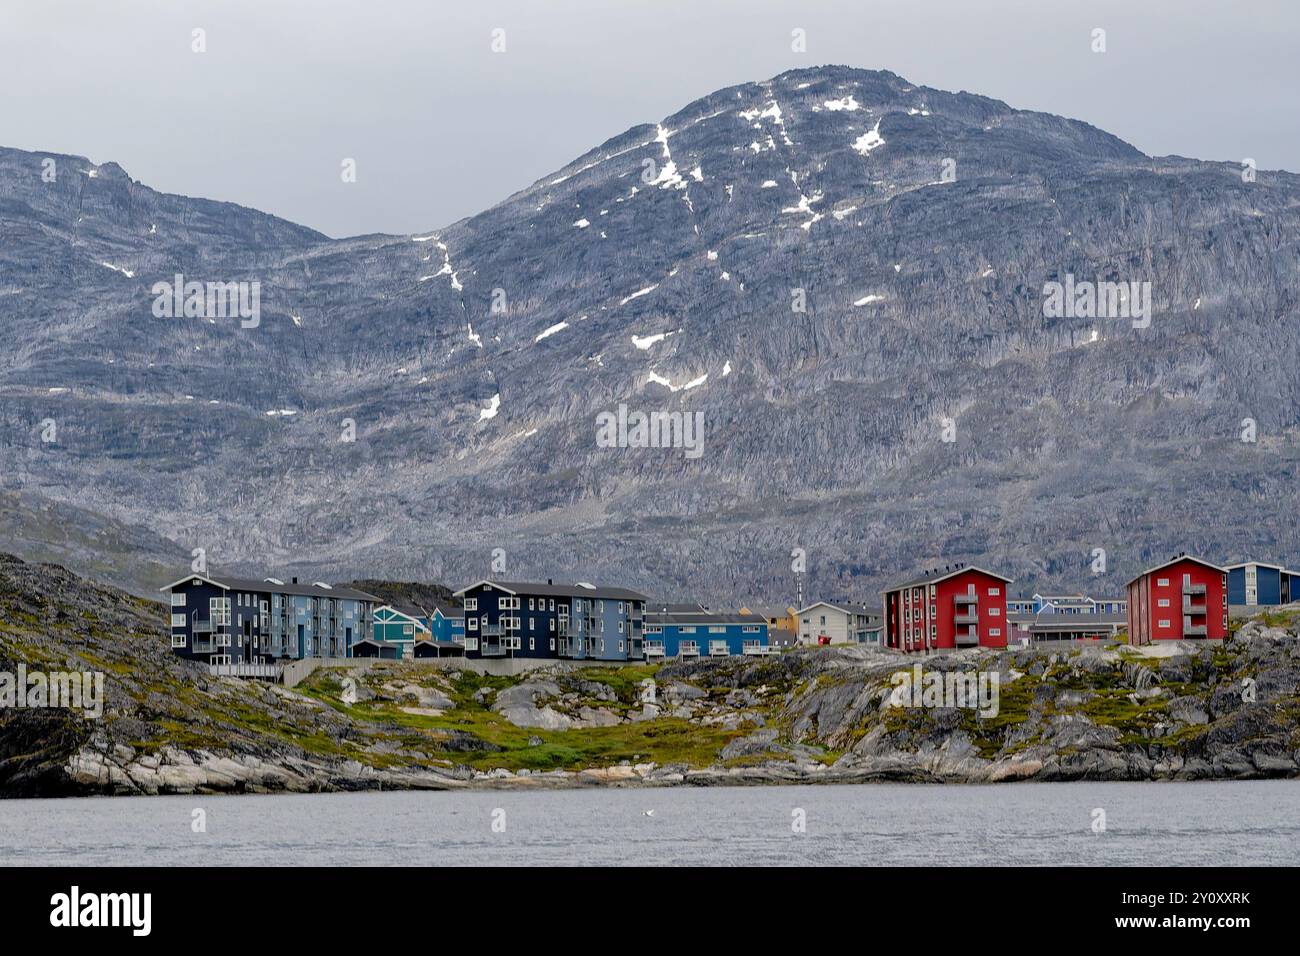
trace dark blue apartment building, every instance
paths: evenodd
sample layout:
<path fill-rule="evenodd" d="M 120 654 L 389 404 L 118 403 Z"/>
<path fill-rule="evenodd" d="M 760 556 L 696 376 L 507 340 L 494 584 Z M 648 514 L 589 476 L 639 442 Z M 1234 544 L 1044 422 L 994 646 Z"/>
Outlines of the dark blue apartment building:
<path fill-rule="evenodd" d="M 1233 606 L 1275 606 L 1300 600 L 1300 573 L 1290 571 L 1281 566 L 1262 562 L 1250 561 L 1227 566 L 1228 578 L 1228 605 Z"/>
<path fill-rule="evenodd" d="M 310 657 L 350 657 L 353 644 L 372 636 L 373 610 L 384 602 L 368 593 L 321 583 L 299 584 L 295 577 L 288 583 L 275 578 L 255 579 L 190 574 L 161 589 L 170 592 L 171 614 L 171 648 L 180 656 L 213 664 L 266 664 Z"/>
<path fill-rule="evenodd" d="M 629 589 L 582 584 L 532 583 L 482 580 L 456 593 L 463 603 L 465 657 L 471 659 L 526 658 L 623 661 L 644 659 L 644 632 L 645 596 Z"/>
<path fill-rule="evenodd" d="M 719 657 L 769 653 L 769 623 L 763 616 L 738 612 L 714 612 L 699 604 L 661 604 L 646 614 L 646 658 L 651 659 L 661 657 Z"/>

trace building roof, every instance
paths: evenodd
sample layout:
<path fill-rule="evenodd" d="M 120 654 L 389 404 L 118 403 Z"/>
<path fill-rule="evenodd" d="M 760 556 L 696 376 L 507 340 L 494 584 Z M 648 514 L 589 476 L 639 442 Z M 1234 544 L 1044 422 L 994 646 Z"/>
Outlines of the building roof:
<path fill-rule="evenodd" d="M 969 571 L 979 572 L 1011 584 L 1013 579 L 974 565 L 960 565 L 954 567 L 934 570 L 910 581 L 885 589 L 884 593 L 935 583 Z"/>
<path fill-rule="evenodd" d="M 1022 625 L 1041 630 L 1085 630 L 1092 626 L 1124 626 L 1128 623 L 1126 615 L 1110 614 L 1065 615 L 1041 614 L 1008 614 L 1007 618 L 1010 623 Z"/>
<path fill-rule="evenodd" d="M 406 616 L 414 619 L 418 622 L 422 622 L 426 616 L 426 612 L 418 606 L 405 604 L 399 605 L 389 605 L 392 609 Z"/>
<path fill-rule="evenodd" d="M 362 591 L 344 587 L 334 587 L 318 582 L 310 584 L 287 583 L 276 579 L 256 579 L 219 575 L 190 574 L 159 589 L 167 592 L 196 578 L 226 590 L 284 594 L 382 602 L 380 598 Z"/>
<path fill-rule="evenodd" d="M 669 611 L 648 609 L 645 615 L 646 623 L 677 626 L 741 624 L 746 625 L 767 625 L 766 619 L 760 615 L 746 614 L 736 611 L 713 611 L 707 610 L 698 605 L 669 605 Z"/>
<path fill-rule="evenodd" d="M 445 601 L 432 601 L 431 613 L 438 612 L 445 618 L 453 620 L 463 620 L 465 616 L 464 608 L 457 606 Z"/>
<path fill-rule="evenodd" d="M 741 610 L 747 610 L 753 613 L 761 615 L 767 618 L 776 618 L 789 616 L 789 614 L 797 610 L 790 606 L 771 604 L 765 604 L 763 605 L 755 605 L 742 607 Z"/>
<path fill-rule="evenodd" d="M 780 645 L 793 644 L 797 642 L 797 635 L 793 630 L 782 628 L 770 628 L 768 633 L 769 643 L 773 645 Z"/>
<path fill-rule="evenodd" d="M 1126 583 L 1129 584 L 1166 567 L 1185 561 L 1190 561 L 1222 573 L 1226 573 L 1227 569 L 1192 555 L 1179 554 L 1136 575 Z"/>
<path fill-rule="evenodd" d="M 821 606 L 828 607 L 846 614 L 862 614 L 879 619 L 881 614 L 877 613 L 876 606 L 864 603 L 817 601 L 803 608 L 797 609 L 795 613 L 799 615 L 816 607 Z"/>
<path fill-rule="evenodd" d="M 469 591 L 484 584 L 513 595 L 521 594 L 534 596 L 575 597 L 636 601 L 647 601 L 646 595 L 627 589 L 615 587 L 593 585 L 583 582 L 567 584 L 498 581 L 484 578 L 454 593 L 458 596 L 462 596 Z"/>
<path fill-rule="evenodd" d="M 1249 560 L 1223 566 L 1225 570 L 1232 570 L 1253 565 L 1283 571 L 1287 570 L 1284 566 L 1266 562 Z"/>

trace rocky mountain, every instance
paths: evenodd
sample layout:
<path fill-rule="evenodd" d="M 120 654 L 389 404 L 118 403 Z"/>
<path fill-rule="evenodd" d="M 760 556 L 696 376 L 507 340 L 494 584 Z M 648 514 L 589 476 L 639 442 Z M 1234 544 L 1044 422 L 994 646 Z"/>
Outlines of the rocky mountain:
<path fill-rule="evenodd" d="M 1300 775 L 1300 646 L 1296 607 L 1244 623 L 1228 642 L 1161 648 L 1174 654 L 1146 657 L 1130 649 L 968 651 L 924 660 L 857 645 L 793 649 L 774 656 L 571 669 L 559 664 L 516 677 L 486 677 L 457 663 L 356 661 L 354 667 L 319 669 L 294 688 L 216 676 L 169 653 L 163 606 L 95 585 L 54 565 L 34 565 L 0 554 L 0 780 L 0 796 L 634 785 L 1062 780 L 1236 779 Z M 35 673 L 100 673 L 104 680 L 95 713 L 13 705 L 14 682 Z M 939 680 L 956 688 L 958 674 L 975 693 L 930 700 L 927 688 Z M 902 694 L 898 674 L 925 667 L 917 695 Z"/>
<path fill-rule="evenodd" d="M 664 599 L 793 600 L 792 551 L 807 553 L 806 594 L 873 599 L 879 586 L 921 567 L 979 560 L 1018 578 L 1016 589 L 1053 586 L 1117 593 L 1130 573 L 1173 552 L 1300 560 L 1285 517 L 1298 509 L 1300 179 L 1277 171 L 1244 178 L 1239 163 L 1150 157 L 1094 127 L 972 95 L 918 87 L 893 74 L 825 66 L 717 91 L 658 122 L 633 127 L 480 215 L 424 234 L 333 239 L 247 208 L 155 193 L 113 163 L 0 149 L 0 487 L 5 508 L 104 522 L 116 540 L 139 542 L 147 557 L 115 575 L 139 590 L 160 584 L 145 567 L 203 547 L 211 564 L 259 572 L 467 583 L 503 558 L 510 577 L 615 581 Z M 154 284 L 184 281 L 259 283 L 260 318 L 156 318 Z M 1072 280 L 1150 282 L 1150 323 L 1046 309 L 1044 284 Z M 682 448 L 605 447 L 599 415 L 628 411 L 701 413 L 704 437 L 697 456 Z M 14 548 L 40 548 L 39 521 L 5 515 L 0 528 L 25 527 Z M 1106 550 L 1106 574 L 1093 575 L 1094 548 Z M 75 565 L 104 564 L 89 547 Z"/>

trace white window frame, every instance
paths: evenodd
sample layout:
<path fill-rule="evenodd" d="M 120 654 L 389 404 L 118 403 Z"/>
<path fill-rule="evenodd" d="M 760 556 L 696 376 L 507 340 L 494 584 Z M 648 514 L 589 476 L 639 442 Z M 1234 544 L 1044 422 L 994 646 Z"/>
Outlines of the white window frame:
<path fill-rule="evenodd" d="M 173 591 L 171 594 L 171 607 L 185 607 L 187 596 L 185 592 Z"/>
<path fill-rule="evenodd" d="M 466 598 L 464 602 L 464 611 L 477 611 L 477 598 Z"/>

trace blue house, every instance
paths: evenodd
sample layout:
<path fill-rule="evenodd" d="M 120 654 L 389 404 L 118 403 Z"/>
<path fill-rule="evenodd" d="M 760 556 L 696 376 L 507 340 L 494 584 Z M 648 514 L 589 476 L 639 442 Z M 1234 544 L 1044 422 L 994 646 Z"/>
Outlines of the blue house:
<path fill-rule="evenodd" d="M 1279 565 L 1249 561 L 1227 566 L 1228 576 L 1228 602 L 1230 606 L 1274 606 L 1290 603 L 1294 600 L 1300 600 L 1300 573 L 1290 571 Z"/>
<path fill-rule="evenodd" d="M 451 642 L 462 644 L 465 633 L 465 610 L 446 602 L 436 602 L 426 620 L 433 640 L 440 642 Z"/>
<path fill-rule="evenodd" d="M 736 612 L 714 612 L 699 604 L 662 604 L 646 614 L 646 657 L 719 657 L 769 653 L 769 622 L 761 615 Z"/>
<path fill-rule="evenodd" d="M 347 588 L 337 588 L 321 582 L 300 585 L 295 577 L 288 584 L 276 578 L 255 579 L 191 574 L 160 589 L 171 593 L 171 647 L 178 656 L 214 664 L 265 663 L 310 657 L 351 657 L 353 645 L 371 636 L 374 607 L 383 603 L 373 595 Z"/>
<path fill-rule="evenodd" d="M 645 596 L 628 589 L 598 586 L 587 583 L 570 584 L 511 582 L 482 580 L 456 593 L 463 600 L 465 656 L 470 659 L 519 657 L 528 658 L 621 661 L 644 659 L 644 622 Z"/>

